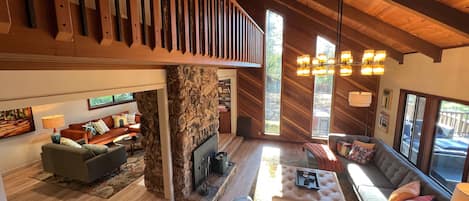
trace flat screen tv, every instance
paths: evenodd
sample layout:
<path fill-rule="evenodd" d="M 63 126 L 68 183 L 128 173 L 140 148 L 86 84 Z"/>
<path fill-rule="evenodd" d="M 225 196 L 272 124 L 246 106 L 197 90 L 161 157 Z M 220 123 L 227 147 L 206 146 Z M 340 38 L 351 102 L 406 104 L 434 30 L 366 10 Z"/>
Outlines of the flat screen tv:
<path fill-rule="evenodd" d="M 2 111 L 0 111 L 0 139 L 19 135 L 30 132 L 35 131 L 34 121 L 31 107 L 27 107 L 25 108 L 17 109 Z"/>
<path fill-rule="evenodd" d="M 208 167 L 207 161 L 208 162 L 208 157 L 213 158 L 213 156 L 215 156 L 218 151 L 218 136 L 219 135 L 215 134 L 214 135 L 210 137 L 203 143 L 196 148 L 193 152 L 193 168 L 194 190 L 204 182 L 206 178 L 206 171 Z"/>

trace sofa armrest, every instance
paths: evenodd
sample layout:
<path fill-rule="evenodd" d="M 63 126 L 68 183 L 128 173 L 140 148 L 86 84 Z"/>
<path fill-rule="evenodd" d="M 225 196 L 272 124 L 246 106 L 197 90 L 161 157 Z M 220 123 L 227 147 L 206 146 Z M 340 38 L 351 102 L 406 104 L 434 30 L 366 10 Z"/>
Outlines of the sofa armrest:
<path fill-rule="evenodd" d="M 335 153 L 337 152 L 336 143 L 339 141 L 343 141 L 351 143 L 355 140 L 358 140 L 362 142 L 370 142 L 370 140 L 371 138 L 367 136 L 355 135 L 351 135 L 336 133 L 330 133 L 329 135 L 328 144 L 331 150 Z"/>
<path fill-rule="evenodd" d="M 61 136 L 64 137 L 77 141 L 78 140 L 83 139 L 87 140 L 87 132 L 84 130 L 77 130 L 68 128 L 68 129 L 61 130 Z"/>
<path fill-rule="evenodd" d="M 108 152 L 103 154 L 101 154 L 86 161 L 86 165 L 88 169 L 88 171 L 90 182 L 106 174 L 110 173 L 118 168 L 127 161 L 127 154 L 125 148 L 125 146 L 118 146 L 116 147 L 110 148 Z"/>

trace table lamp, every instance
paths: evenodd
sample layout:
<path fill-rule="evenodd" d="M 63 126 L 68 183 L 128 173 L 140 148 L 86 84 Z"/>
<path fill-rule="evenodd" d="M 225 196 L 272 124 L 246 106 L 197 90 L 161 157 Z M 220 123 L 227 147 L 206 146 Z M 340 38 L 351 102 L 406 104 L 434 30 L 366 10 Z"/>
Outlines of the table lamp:
<path fill-rule="evenodd" d="M 54 115 L 50 116 L 47 116 L 42 118 L 42 122 L 44 130 L 45 129 L 53 129 L 53 134 L 52 132 L 51 138 L 53 143 L 60 144 L 60 135 L 57 131 L 57 128 L 64 126 L 64 116 L 62 115 Z"/>
<path fill-rule="evenodd" d="M 469 183 L 460 183 L 458 184 L 457 184 L 452 196 L 451 201 L 465 201 L 469 200 Z"/>

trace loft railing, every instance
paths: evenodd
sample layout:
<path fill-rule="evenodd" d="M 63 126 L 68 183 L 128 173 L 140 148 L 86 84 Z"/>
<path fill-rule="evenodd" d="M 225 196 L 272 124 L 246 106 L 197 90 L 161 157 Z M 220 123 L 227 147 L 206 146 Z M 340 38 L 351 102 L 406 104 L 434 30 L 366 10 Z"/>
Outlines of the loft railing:
<path fill-rule="evenodd" d="M 264 32 L 235 0 L 55 0 L 50 1 L 26 0 L 20 0 L 14 1 L 0 0 L 0 59 L 6 60 L 11 54 L 18 55 L 22 54 L 48 56 L 87 57 L 85 58 L 124 60 L 137 63 L 168 64 L 194 64 L 260 67 L 263 62 Z M 39 59 L 47 60 L 42 57 L 26 57 L 30 59 Z"/>
<path fill-rule="evenodd" d="M 445 125 L 450 127 L 454 129 L 454 135 L 461 137 L 468 137 L 469 135 L 469 113 L 459 112 L 440 112 L 439 124 Z"/>

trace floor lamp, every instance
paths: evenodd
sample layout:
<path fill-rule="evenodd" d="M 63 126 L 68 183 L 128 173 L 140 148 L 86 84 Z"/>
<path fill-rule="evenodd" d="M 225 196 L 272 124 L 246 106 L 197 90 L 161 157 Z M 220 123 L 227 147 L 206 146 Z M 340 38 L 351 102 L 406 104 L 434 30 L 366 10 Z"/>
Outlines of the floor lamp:
<path fill-rule="evenodd" d="M 353 92 L 349 92 L 348 101 L 350 106 L 355 107 L 363 108 L 367 108 L 370 107 L 372 100 L 372 93 L 370 92 L 365 92 L 355 91 L 351 91 Z M 366 111 L 365 133 L 366 136 L 368 136 L 368 127 L 369 111 Z"/>

